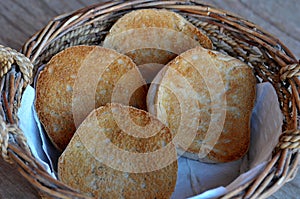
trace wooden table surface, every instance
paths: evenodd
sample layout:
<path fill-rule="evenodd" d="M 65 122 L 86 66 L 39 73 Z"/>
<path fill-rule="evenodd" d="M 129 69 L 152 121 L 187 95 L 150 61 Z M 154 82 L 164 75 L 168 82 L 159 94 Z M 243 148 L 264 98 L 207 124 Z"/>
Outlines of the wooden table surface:
<path fill-rule="evenodd" d="M 58 15 L 78 9 L 94 3 L 100 2 L 100 0 L 91 0 L 87 1 L 81 0 L 0 0 L 0 44 L 14 48 L 19 50 L 24 42 L 34 33 L 46 25 L 49 20 Z M 300 58 L 300 4 L 299 0 L 229 0 L 225 1 L 221 0 L 205 0 L 214 6 L 233 12 L 250 20 L 261 26 L 266 30 L 272 33 L 285 43 L 290 50 L 295 54 L 297 58 Z M 0 158 L 0 199 L 15 199 L 29 198 L 34 199 L 39 197 L 35 189 L 25 180 L 19 175 L 15 167 L 5 163 Z M 281 189 L 274 194 L 270 199 L 283 199 L 300 198 L 300 174 L 298 174 L 294 180 L 288 183 Z"/>

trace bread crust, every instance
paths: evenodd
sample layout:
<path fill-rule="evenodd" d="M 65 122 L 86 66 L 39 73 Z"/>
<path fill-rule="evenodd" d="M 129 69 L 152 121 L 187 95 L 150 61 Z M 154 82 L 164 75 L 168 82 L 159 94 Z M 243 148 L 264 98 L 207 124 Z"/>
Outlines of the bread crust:
<path fill-rule="evenodd" d="M 205 49 L 200 47 L 195 48 L 185 52 L 170 62 L 160 73 L 164 73 L 164 75 L 158 74 L 149 89 L 147 97 L 147 104 L 149 112 L 155 115 L 169 127 L 176 138 L 176 134 L 185 135 L 189 137 L 195 136 L 189 144 L 185 143 L 188 147 L 178 147 L 178 152 L 183 156 L 205 162 L 213 163 L 234 161 L 242 157 L 248 150 L 250 139 L 250 119 L 255 100 L 256 79 L 250 67 L 241 61 L 227 55 L 214 51 Z M 191 120 L 195 121 L 194 126 L 190 126 L 180 129 L 180 122 L 188 122 Z M 174 78 L 177 76 L 184 79 L 184 81 Z M 199 152 L 201 154 L 206 153 L 206 156 L 199 156 Z M 195 134 L 191 134 L 191 129 L 195 130 Z M 186 104 L 183 103 L 184 100 L 190 100 Z M 183 112 L 191 113 L 183 116 Z M 212 91 L 220 91 L 216 93 L 212 93 Z M 177 98 L 181 93 L 181 98 Z M 209 128 L 214 130 L 209 132 Z M 196 119 L 192 117 L 196 115 Z"/>
<path fill-rule="evenodd" d="M 155 63 L 164 65 L 181 53 L 187 50 L 200 45 L 211 50 L 212 46 L 212 43 L 210 39 L 196 27 L 185 19 L 180 15 L 174 12 L 162 9 L 140 9 L 142 10 L 133 11 L 120 18 L 111 28 L 103 43 L 103 47 L 111 48 L 132 58 L 138 66 L 144 64 Z"/>
<path fill-rule="evenodd" d="M 63 151 L 67 145 L 79 124 L 94 108 L 103 105 L 112 101 L 127 104 L 135 106 L 144 109 L 146 108 L 145 101 L 147 89 L 146 84 L 136 66 L 129 57 L 120 54 L 113 50 L 104 48 L 97 46 L 77 46 L 66 49 L 53 57 L 41 72 L 38 77 L 36 88 L 36 96 L 35 107 L 39 118 L 52 142 L 58 150 Z M 134 87 L 139 88 L 133 94 L 130 99 L 131 93 L 128 91 Z M 91 90 L 91 82 L 95 82 L 95 89 Z M 90 101 L 87 97 L 89 92 L 93 92 Z M 114 93 L 117 86 L 120 92 Z M 130 75 L 126 75 L 130 71 Z M 130 100 L 126 101 L 129 97 Z"/>
<path fill-rule="evenodd" d="M 158 159 L 145 159 L 146 162 L 136 161 L 131 161 L 129 156 L 122 153 L 115 153 L 109 147 L 110 143 L 120 150 L 133 153 L 144 154 L 152 153 L 165 147 L 169 144 L 172 145 L 172 135 L 167 127 L 147 112 L 131 107 L 118 104 L 108 104 L 105 106 L 99 107 L 88 116 L 80 126 L 64 152 L 59 159 L 58 168 L 58 174 L 60 180 L 83 193 L 96 198 L 170 198 L 175 188 L 177 176 L 177 157 L 174 145 L 169 154 L 174 161 L 160 168 L 156 169 L 149 168 L 168 157 L 158 155 Z M 138 126 L 143 127 L 149 125 L 146 129 L 159 130 L 156 134 L 147 138 L 140 138 L 129 135 L 129 129 L 131 125 L 127 115 L 128 111 L 132 121 Z M 126 125 L 122 130 L 116 121 L 114 114 L 120 117 Z M 126 171 L 124 171 L 132 166 L 134 172 Z M 145 172 L 139 172 L 139 169 L 146 169 L 150 169 Z M 145 133 L 143 130 L 136 133 L 140 135 Z M 148 122 L 152 119 L 152 123 Z M 110 159 L 111 163 L 107 163 Z"/>

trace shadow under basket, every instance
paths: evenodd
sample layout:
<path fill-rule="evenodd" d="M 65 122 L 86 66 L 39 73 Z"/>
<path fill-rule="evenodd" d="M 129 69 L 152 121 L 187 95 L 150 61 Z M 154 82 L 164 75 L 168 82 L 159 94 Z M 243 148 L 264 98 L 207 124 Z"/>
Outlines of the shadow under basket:
<path fill-rule="evenodd" d="M 268 197 L 296 175 L 298 166 L 300 142 L 299 117 L 300 102 L 299 98 L 300 82 L 298 78 L 300 74 L 300 64 L 290 50 L 274 36 L 252 23 L 231 13 L 193 1 L 149 1 L 135 0 L 133 1 L 117 1 L 95 5 L 56 17 L 45 27 L 30 38 L 24 45 L 20 53 L 6 47 L 0 46 L 0 87 L 1 93 L 0 100 L 0 143 L 3 159 L 11 163 L 15 163 L 19 168 L 19 172 L 32 184 L 38 189 L 41 195 L 53 198 L 87 198 L 61 182 L 51 177 L 32 155 L 22 131 L 19 127 L 19 122 L 17 114 L 23 92 L 27 85 L 31 84 L 39 68 L 50 60 L 53 55 L 71 46 L 80 45 L 101 45 L 111 26 L 124 14 L 133 10 L 147 8 L 168 9 L 180 14 L 206 34 L 213 41 L 214 49 L 239 59 L 249 65 L 253 70 L 258 82 L 270 82 L 276 91 L 282 113 L 284 117 L 281 135 L 277 145 L 274 149 L 272 157 L 265 168 L 255 179 L 228 193 L 220 198 L 264 198 Z"/>

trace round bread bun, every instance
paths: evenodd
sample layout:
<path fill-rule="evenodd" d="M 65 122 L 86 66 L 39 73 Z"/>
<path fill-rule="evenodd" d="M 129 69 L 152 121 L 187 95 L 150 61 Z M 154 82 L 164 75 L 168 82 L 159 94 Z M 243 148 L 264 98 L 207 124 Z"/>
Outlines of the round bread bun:
<path fill-rule="evenodd" d="M 65 150 L 60 157 L 58 163 L 58 176 L 61 181 L 89 196 L 97 198 L 170 198 L 174 190 L 177 177 L 177 156 L 175 147 L 172 143 L 172 135 L 168 128 L 164 126 L 161 122 L 147 112 L 128 106 L 112 103 L 94 110 L 82 123 L 79 127 Z M 146 131 L 142 130 L 145 126 Z M 135 135 L 131 134 L 135 131 Z"/>
<path fill-rule="evenodd" d="M 180 15 L 174 12 L 162 9 L 140 9 L 142 10 L 133 11 L 120 18 L 111 28 L 103 43 L 103 47 L 111 48 L 132 58 L 142 72 L 146 68 L 151 66 L 149 65 L 142 67 L 143 64 L 161 64 L 161 68 L 154 67 L 153 72 L 155 74 L 167 63 L 178 55 L 187 50 L 200 45 L 211 50 L 212 44 L 211 40 L 196 27 L 185 19 Z M 149 68 L 147 73 L 141 72 L 145 75 L 144 78 L 148 81 Z"/>
<path fill-rule="evenodd" d="M 241 61 L 227 55 L 200 47 L 197 47 L 181 54 L 164 67 L 155 78 L 149 89 L 147 96 L 147 101 L 148 111 L 156 116 L 165 124 L 169 127 L 174 137 L 174 142 L 180 155 L 193 159 L 211 163 L 227 162 L 236 160 L 242 157 L 248 150 L 250 139 L 250 119 L 255 100 L 256 79 L 250 67 Z"/>
<path fill-rule="evenodd" d="M 36 96 L 35 107 L 39 118 L 44 127 L 47 134 L 54 145 L 59 151 L 63 151 L 69 142 L 76 129 L 86 116 L 95 108 L 110 102 L 115 102 L 134 106 L 142 109 L 146 109 L 146 99 L 147 87 L 145 82 L 136 66 L 129 57 L 118 53 L 116 51 L 97 46 L 75 46 L 67 49 L 54 56 L 39 74 L 36 86 Z"/>

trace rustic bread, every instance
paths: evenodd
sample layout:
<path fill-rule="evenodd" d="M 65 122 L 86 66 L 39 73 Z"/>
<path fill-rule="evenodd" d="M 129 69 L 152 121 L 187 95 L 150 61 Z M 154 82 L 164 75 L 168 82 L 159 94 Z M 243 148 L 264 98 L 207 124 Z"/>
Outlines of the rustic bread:
<path fill-rule="evenodd" d="M 164 123 L 169 127 L 174 136 L 174 140 L 179 153 L 186 157 L 206 162 L 227 162 L 236 160 L 242 157 L 248 149 L 250 138 L 250 118 L 255 99 L 255 92 L 256 80 L 251 68 L 241 61 L 227 55 L 199 47 L 197 47 L 181 54 L 164 67 L 155 78 L 149 89 L 147 97 L 147 104 L 149 112 L 155 115 Z"/>
<path fill-rule="evenodd" d="M 173 192 L 175 187 L 177 176 L 177 156 L 175 147 L 172 143 L 172 135 L 168 128 L 153 116 L 146 112 L 132 107 L 114 103 L 100 107 L 91 113 L 82 123 L 79 127 L 65 150 L 59 159 L 58 166 L 58 175 L 60 180 L 83 193 L 85 193 L 89 196 L 98 198 L 169 198 Z M 144 158 L 135 158 L 138 156 Z M 142 130 L 144 127 L 146 131 Z"/>
<path fill-rule="evenodd" d="M 75 46 L 67 49 L 55 55 L 40 73 L 37 81 L 36 90 L 36 98 L 35 107 L 40 120 L 53 144 L 61 151 L 65 148 L 74 133 L 76 128 L 93 109 L 112 101 L 125 104 L 129 104 L 136 107 L 146 109 L 146 94 L 147 90 L 145 82 L 136 66 L 129 57 L 120 54 L 113 50 L 94 46 Z"/>
<path fill-rule="evenodd" d="M 206 48 L 212 49 L 212 41 L 196 27 L 185 19 L 180 15 L 171 11 L 160 9 L 140 9 L 142 10 L 133 11 L 123 16 L 113 25 L 105 39 L 102 46 L 114 49 L 119 52 L 127 55 L 134 60 L 135 63 L 139 66 L 145 64 L 153 63 L 165 65 L 179 54 L 187 50 L 200 45 Z M 161 68 L 159 68 L 152 71 L 156 74 Z M 144 78 L 148 80 L 148 76 Z"/>

